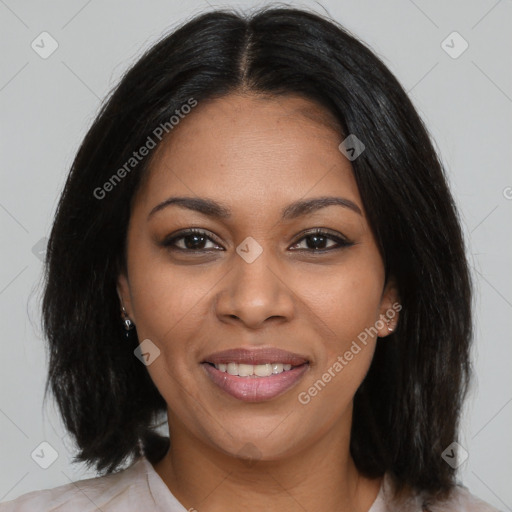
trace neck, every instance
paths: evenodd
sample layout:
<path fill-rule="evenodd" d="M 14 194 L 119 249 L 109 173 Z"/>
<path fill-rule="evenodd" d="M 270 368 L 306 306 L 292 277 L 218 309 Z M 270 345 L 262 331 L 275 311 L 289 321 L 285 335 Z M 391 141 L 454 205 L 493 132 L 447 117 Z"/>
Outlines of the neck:
<path fill-rule="evenodd" d="M 234 505 L 245 512 L 254 512 L 264 510 L 284 512 L 303 510 L 321 510 L 325 512 L 368 512 L 378 493 L 382 479 L 368 479 L 359 473 L 350 455 L 349 446 L 350 433 L 346 432 L 341 437 L 336 425 L 315 443 L 287 457 L 277 460 L 242 460 L 215 449 L 193 436 L 184 428 L 173 429 L 171 433 L 171 448 L 163 459 L 155 465 L 155 469 L 175 497 L 189 510 L 197 510 L 203 512 L 214 512 L 232 509 Z"/>

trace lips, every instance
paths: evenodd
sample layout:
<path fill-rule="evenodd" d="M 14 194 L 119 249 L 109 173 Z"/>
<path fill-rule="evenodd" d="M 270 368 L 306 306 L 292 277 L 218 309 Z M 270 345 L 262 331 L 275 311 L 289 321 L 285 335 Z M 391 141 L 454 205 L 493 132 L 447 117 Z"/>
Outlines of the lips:
<path fill-rule="evenodd" d="M 240 348 L 227 350 L 208 355 L 202 363 L 204 369 L 211 382 L 227 394 L 239 400 L 249 402 L 258 402 L 271 400 L 283 394 L 294 386 L 302 377 L 309 368 L 309 361 L 305 356 L 275 348 L 264 348 L 246 349 Z M 267 365 L 272 365 L 277 371 L 269 375 L 259 376 L 257 371 L 255 374 L 233 375 L 222 369 L 229 368 L 239 368 L 239 364 L 241 369 L 245 365 L 261 368 Z"/>

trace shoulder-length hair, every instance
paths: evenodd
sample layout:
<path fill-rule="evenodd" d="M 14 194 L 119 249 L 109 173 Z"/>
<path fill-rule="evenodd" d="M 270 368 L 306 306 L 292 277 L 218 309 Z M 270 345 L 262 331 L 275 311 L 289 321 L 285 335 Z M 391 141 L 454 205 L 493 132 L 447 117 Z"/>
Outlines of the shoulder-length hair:
<path fill-rule="evenodd" d="M 116 290 L 117 277 L 125 267 L 125 242 L 132 200 L 151 159 L 141 159 L 133 169 L 125 167 L 136 150 L 146 144 L 157 127 L 168 126 L 184 105 L 220 97 L 240 90 L 272 96 L 294 94 L 319 102 L 340 121 L 340 141 L 353 133 L 367 149 L 351 163 L 362 201 L 385 265 L 386 275 L 395 277 L 402 305 L 397 331 L 378 344 L 370 370 L 355 396 L 350 450 L 358 470 L 371 477 L 390 473 L 401 489 L 409 488 L 436 493 L 448 491 L 454 484 L 454 470 L 440 455 L 456 439 L 461 405 L 467 389 L 470 366 L 468 353 L 471 339 L 471 284 L 460 223 L 441 163 L 421 119 L 398 81 L 375 54 L 337 23 L 313 13 L 290 8 L 267 8 L 247 16 L 230 11 L 215 11 L 197 16 L 150 48 L 126 74 L 104 104 L 77 152 L 59 202 L 48 245 L 43 303 L 43 324 L 49 347 L 49 372 L 44 395 L 51 388 L 66 426 L 80 449 L 74 459 L 95 466 L 98 472 L 112 473 L 128 458 L 145 454 L 152 463 L 162 458 L 169 446 L 169 439 L 156 431 L 155 423 L 167 406 L 142 363 L 134 356 L 137 338 L 126 341 L 120 318 L 120 305 Z M 112 181 L 114 173 L 123 179 Z"/>

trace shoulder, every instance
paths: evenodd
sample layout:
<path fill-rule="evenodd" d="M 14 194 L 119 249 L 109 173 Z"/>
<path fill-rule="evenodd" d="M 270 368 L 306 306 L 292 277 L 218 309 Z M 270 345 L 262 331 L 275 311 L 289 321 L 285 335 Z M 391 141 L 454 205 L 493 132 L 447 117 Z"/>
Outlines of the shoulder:
<path fill-rule="evenodd" d="M 100 510 L 108 512 L 127 510 L 127 503 L 132 507 L 147 506 L 150 494 L 146 478 L 147 466 L 144 459 L 139 459 L 127 468 L 116 473 L 65 484 L 54 488 L 29 492 L 11 501 L 0 503 L 0 512 L 23 512 L 27 511 L 54 512 L 96 512 Z"/>
<path fill-rule="evenodd" d="M 452 491 L 448 499 L 438 504 L 434 504 L 430 506 L 429 511 L 434 512 L 448 511 L 452 512 L 500 512 L 499 510 L 470 493 L 470 491 L 465 487 L 458 485 Z"/>
<path fill-rule="evenodd" d="M 412 493 L 407 496 L 397 500 L 395 498 L 393 481 L 390 475 L 385 475 L 381 491 L 374 507 L 369 512 L 387 512 L 391 511 L 396 512 L 500 512 L 499 510 L 475 496 L 465 487 L 461 485 L 456 485 L 451 491 L 449 495 L 446 499 L 434 501 L 430 499 L 423 493 Z"/>

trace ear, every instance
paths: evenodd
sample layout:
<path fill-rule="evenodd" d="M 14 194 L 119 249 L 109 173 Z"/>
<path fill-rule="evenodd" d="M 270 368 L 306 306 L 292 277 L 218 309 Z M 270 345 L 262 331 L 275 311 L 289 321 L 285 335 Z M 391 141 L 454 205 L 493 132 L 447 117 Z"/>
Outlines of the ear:
<path fill-rule="evenodd" d="M 123 305 L 126 310 L 127 314 L 134 323 L 135 321 L 131 300 L 130 287 L 129 283 L 128 278 L 125 273 L 120 273 L 117 280 L 117 293 L 119 297 L 120 303 L 120 311 Z"/>
<path fill-rule="evenodd" d="M 399 312 L 402 308 L 395 278 L 390 276 L 384 288 L 381 300 L 379 315 L 379 318 L 376 323 L 376 327 L 378 330 L 378 337 L 385 337 L 393 333 L 398 323 L 399 316 Z"/>

